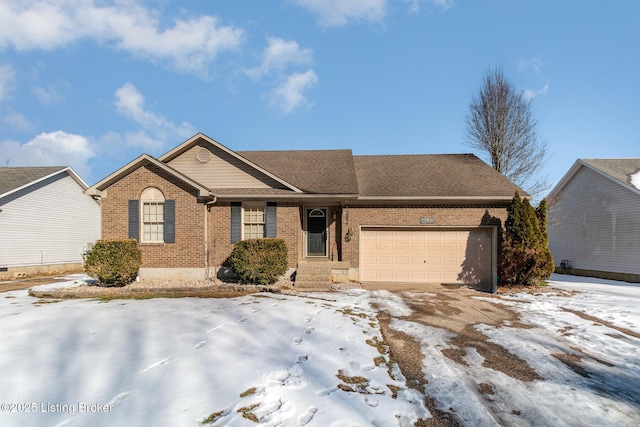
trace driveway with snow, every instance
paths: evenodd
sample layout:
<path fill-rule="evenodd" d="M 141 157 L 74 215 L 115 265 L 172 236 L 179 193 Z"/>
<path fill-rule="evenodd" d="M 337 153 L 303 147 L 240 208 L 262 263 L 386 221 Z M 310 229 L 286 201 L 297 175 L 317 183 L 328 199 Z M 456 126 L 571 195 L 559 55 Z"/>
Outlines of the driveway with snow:
<path fill-rule="evenodd" d="M 497 297 L 465 290 L 414 292 L 362 291 L 301 294 L 297 296 L 260 294 L 228 299 L 75 300 L 51 301 L 29 297 L 26 290 L 0 293 L 0 425 L 86 425 L 223 426 L 253 425 L 312 426 L 411 426 L 419 419 L 422 425 L 639 425 L 640 417 L 640 287 L 622 283 L 554 275 L 555 291 L 538 295 L 520 294 Z M 463 312 L 475 312 L 475 317 L 463 318 Z"/>

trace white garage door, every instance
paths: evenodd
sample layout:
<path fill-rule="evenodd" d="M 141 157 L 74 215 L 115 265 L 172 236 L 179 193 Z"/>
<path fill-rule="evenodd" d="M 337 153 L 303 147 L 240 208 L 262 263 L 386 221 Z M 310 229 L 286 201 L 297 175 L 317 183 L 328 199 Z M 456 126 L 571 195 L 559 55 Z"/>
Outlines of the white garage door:
<path fill-rule="evenodd" d="M 450 283 L 481 284 L 491 286 L 492 268 L 492 232 L 490 228 L 431 230 L 363 228 L 360 237 L 360 280 L 364 282 L 427 282 Z"/>

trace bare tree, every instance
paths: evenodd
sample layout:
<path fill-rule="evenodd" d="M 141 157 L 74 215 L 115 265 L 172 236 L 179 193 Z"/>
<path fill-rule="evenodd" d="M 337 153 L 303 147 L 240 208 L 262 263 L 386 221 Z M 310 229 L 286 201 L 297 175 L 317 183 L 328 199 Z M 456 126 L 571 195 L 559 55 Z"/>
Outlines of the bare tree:
<path fill-rule="evenodd" d="M 501 69 L 497 68 L 486 72 L 481 90 L 472 100 L 466 120 L 465 144 L 484 153 L 488 158 L 492 167 L 533 196 L 539 195 L 548 190 L 549 184 L 539 175 L 547 156 L 547 144 L 539 140 L 536 131 L 537 121 L 532 117 L 531 101 L 526 99 L 522 92 L 517 92 L 511 83 L 505 78 Z"/>

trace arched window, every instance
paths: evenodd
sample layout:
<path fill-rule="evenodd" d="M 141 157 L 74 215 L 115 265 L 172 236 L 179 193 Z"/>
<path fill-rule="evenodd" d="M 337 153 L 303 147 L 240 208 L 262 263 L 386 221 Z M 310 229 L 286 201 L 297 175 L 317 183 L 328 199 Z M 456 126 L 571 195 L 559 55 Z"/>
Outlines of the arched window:
<path fill-rule="evenodd" d="M 141 199 L 142 242 L 164 242 L 164 228 L 165 216 L 164 207 L 165 201 L 163 193 L 157 188 L 153 187 L 149 187 L 142 192 Z"/>

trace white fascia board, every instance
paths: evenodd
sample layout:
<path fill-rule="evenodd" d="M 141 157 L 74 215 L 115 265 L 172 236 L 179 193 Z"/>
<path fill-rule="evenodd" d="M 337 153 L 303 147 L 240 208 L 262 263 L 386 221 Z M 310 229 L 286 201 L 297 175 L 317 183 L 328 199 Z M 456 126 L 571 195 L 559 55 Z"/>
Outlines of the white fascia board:
<path fill-rule="evenodd" d="M 146 161 L 151 163 L 168 173 L 174 176 L 198 190 L 201 197 L 214 197 L 214 194 L 207 188 L 188 178 L 183 175 L 179 174 L 172 168 L 147 154 L 143 154 L 103 179 L 86 190 L 85 193 L 92 196 L 101 196 L 101 188 L 109 185 L 127 175 L 139 167 L 142 163 Z"/>
<path fill-rule="evenodd" d="M 72 169 L 69 167 L 64 167 L 59 170 L 50 174 L 13 189 L 3 194 L 0 194 L 0 199 L 38 183 L 50 178 L 63 172 L 66 172 Z M 74 171 L 73 174 L 69 174 L 75 179 L 80 181 L 78 182 L 84 183 L 77 174 L 76 175 Z M 83 190 L 87 188 L 85 183 Z"/>

